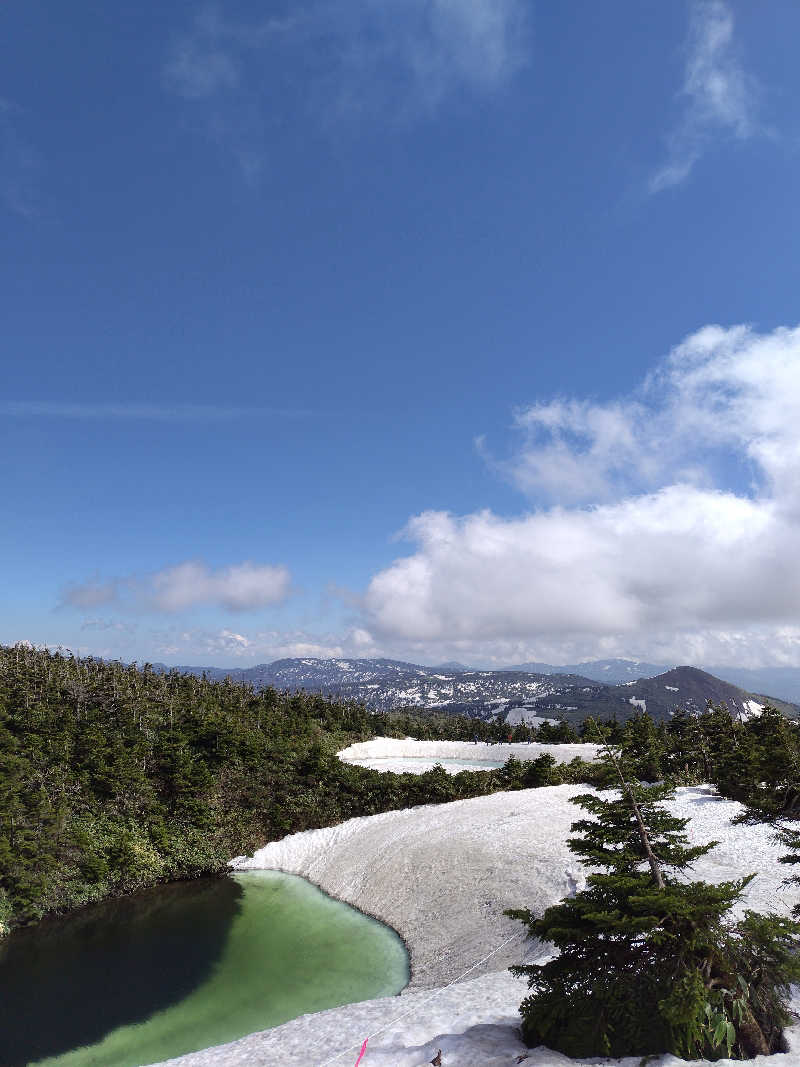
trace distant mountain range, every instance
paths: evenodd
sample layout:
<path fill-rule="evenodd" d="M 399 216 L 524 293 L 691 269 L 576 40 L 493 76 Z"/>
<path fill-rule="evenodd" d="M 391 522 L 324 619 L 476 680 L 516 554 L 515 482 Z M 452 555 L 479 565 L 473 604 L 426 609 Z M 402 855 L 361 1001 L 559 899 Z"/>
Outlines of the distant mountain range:
<path fill-rule="evenodd" d="M 559 666 L 536 662 L 526 663 L 503 669 L 515 671 L 524 670 L 547 674 L 576 674 L 610 684 L 619 683 L 635 679 L 655 677 L 673 668 L 676 664 L 654 664 L 637 660 L 621 659 L 606 659 Z M 705 664 L 699 669 L 749 691 L 774 694 L 776 698 L 795 703 L 800 703 L 800 668 L 784 667 L 775 667 L 755 669 Z"/>
<path fill-rule="evenodd" d="M 522 671 L 546 674 L 573 674 L 610 684 L 615 684 L 641 678 L 654 677 L 669 670 L 673 665 L 657 665 L 636 660 L 618 659 L 608 659 L 604 660 L 588 661 L 570 665 L 557 666 L 541 662 L 529 662 L 505 668 L 499 670 Z"/>
<path fill-rule="evenodd" d="M 476 670 L 453 664 L 431 667 L 385 659 L 323 659 L 301 658 L 280 660 L 248 668 L 178 667 L 181 672 L 253 684 L 257 688 L 271 686 L 281 690 L 305 690 L 362 702 L 375 709 L 385 711 L 409 707 L 490 718 L 498 716 L 511 723 L 542 717 L 580 722 L 588 715 L 625 719 L 642 709 L 658 721 L 669 717 L 678 706 L 694 712 L 704 710 L 707 701 L 726 704 L 733 715 L 750 716 L 768 701 L 792 717 L 800 717 L 800 708 L 796 704 L 745 689 L 693 667 L 685 666 L 664 670 L 634 661 L 610 660 L 578 665 L 584 673 L 568 672 L 568 668 L 551 668 L 548 672 L 528 669 L 548 664 L 528 664 L 501 670 Z M 656 670 L 656 676 L 640 676 L 639 670 Z"/>

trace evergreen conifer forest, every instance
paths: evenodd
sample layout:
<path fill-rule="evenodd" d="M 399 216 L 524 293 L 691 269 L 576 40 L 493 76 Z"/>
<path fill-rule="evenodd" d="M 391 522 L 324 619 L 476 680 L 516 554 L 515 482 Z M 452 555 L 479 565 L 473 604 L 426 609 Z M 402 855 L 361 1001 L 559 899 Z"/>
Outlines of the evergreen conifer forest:
<path fill-rule="evenodd" d="M 548 756 L 526 766 L 515 762 L 498 771 L 448 774 L 440 767 L 423 774 L 388 774 L 342 763 L 334 753 L 345 745 L 377 735 L 463 740 L 506 740 L 509 732 L 502 724 L 447 717 L 370 713 L 362 706 L 303 692 L 288 693 L 150 669 L 18 646 L 0 648 L 0 921 L 6 930 L 92 901 L 133 892 L 156 883 L 223 872 L 229 859 L 293 832 L 334 824 L 354 816 L 561 781 L 592 781 L 596 769 L 582 762 L 555 768 Z M 514 737 L 527 740 L 532 731 L 517 727 Z"/>

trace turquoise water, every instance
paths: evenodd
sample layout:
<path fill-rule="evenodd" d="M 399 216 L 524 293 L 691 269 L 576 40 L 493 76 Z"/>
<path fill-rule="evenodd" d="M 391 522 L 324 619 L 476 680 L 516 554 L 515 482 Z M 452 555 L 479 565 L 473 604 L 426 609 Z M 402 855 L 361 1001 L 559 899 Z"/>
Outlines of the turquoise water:
<path fill-rule="evenodd" d="M 14 935 L 0 951 L 0 993 L 4 1020 L 0 1034 L 0 1063 L 10 1066 L 33 1063 L 55 1067 L 136 1067 L 228 1041 L 311 1012 L 399 992 L 408 982 L 408 960 L 404 945 L 394 931 L 326 895 L 302 879 L 274 872 L 252 871 L 226 878 L 162 887 L 128 900 L 86 909 L 76 916 Z"/>

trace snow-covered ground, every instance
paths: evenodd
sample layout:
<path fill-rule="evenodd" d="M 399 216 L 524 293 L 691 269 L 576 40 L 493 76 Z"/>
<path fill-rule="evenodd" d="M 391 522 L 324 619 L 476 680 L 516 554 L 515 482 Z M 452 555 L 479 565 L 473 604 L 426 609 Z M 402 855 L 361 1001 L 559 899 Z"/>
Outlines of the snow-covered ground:
<path fill-rule="evenodd" d="M 596 758 L 598 746 L 593 744 L 488 743 L 483 742 L 435 741 L 421 741 L 411 738 L 398 739 L 379 737 L 366 742 L 356 743 L 338 753 L 340 760 L 383 771 L 422 773 L 443 759 L 460 761 L 444 765 L 447 771 L 454 774 L 463 769 L 481 769 L 475 767 L 476 761 L 490 761 L 503 764 L 511 755 L 522 761 L 536 759 L 544 753 L 550 753 L 558 763 L 569 762 L 577 756 L 587 761 Z"/>
<path fill-rule="evenodd" d="M 547 949 L 524 940 L 521 925 L 503 917 L 503 908 L 525 906 L 538 912 L 585 884 L 584 870 L 564 844 L 572 821 L 581 814 L 569 798 L 587 790 L 585 786 L 560 786 L 506 793 L 351 820 L 339 826 L 292 835 L 232 864 L 238 869 L 269 868 L 301 874 L 330 893 L 389 923 L 404 936 L 411 958 L 411 983 L 401 996 L 366 1002 L 307 1016 L 230 1044 L 168 1061 L 177 1067 L 268 1067 L 353 1067 L 365 1037 L 370 1039 L 360 1067 L 425 1067 L 441 1048 L 443 1067 L 510 1067 L 523 1055 L 525 1067 L 588 1067 L 587 1061 L 572 1060 L 545 1049 L 527 1050 L 519 1041 L 517 1008 L 527 984 L 507 974 L 508 964 L 543 957 Z M 781 852 L 766 826 L 732 826 L 729 819 L 741 809 L 738 804 L 718 798 L 708 786 L 679 789 L 672 809 L 691 820 L 687 830 L 695 843 L 718 839 L 721 846 L 697 862 L 694 876 L 716 882 L 755 872 L 742 906 L 788 914 L 800 895 L 781 886 L 787 870 L 776 862 Z M 789 1031 L 790 1053 L 749 1062 L 778 1067 L 800 1066 L 800 1025 Z M 619 1060 L 591 1060 L 592 1066 L 639 1067 L 639 1056 Z M 648 1062 L 651 1067 L 683 1067 L 684 1061 L 667 1055 Z M 732 1061 L 718 1060 L 717 1067 L 732 1067 Z"/>

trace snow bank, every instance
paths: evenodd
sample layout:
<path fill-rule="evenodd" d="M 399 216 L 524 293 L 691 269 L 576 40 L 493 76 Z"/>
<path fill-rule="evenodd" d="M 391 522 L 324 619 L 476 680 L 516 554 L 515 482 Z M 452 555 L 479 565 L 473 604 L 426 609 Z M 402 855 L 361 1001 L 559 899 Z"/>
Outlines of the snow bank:
<path fill-rule="evenodd" d="M 450 981 L 522 928 L 502 914 L 504 908 L 525 906 L 542 910 L 584 882 L 583 869 L 565 844 L 576 810 L 567 797 L 586 791 L 586 786 L 560 786 L 491 795 L 442 805 L 430 805 L 350 820 L 337 826 L 294 834 L 264 847 L 251 858 L 239 858 L 231 864 L 237 869 L 277 869 L 303 876 L 332 895 L 387 923 L 399 932 L 408 946 L 411 965 L 410 989 L 434 987 Z M 517 943 L 493 958 L 483 971 L 497 971 L 521 959 L 525 943 Z"/>
<path fill-rule="evenodd" d="M 232 864 L 239 869 L 274 868 L 301 874 L 330 893 L 393 925 L 405 939 L 411 955 L 412 981 L 404 995 L 349 1006 L 302 1018 L 230 1044 L 168 1061 L 181 1067 L 267 1067 L 352 1067 L 364 1037 L 371 1037 L 361 1067 L 425 1067 L 441 1048 L 443 1067 L 509 1067 L 527 1051 L 517 1038 L 518 1007 L 527 985 L 504 970 L 509 963 L 544 957 L 547 949 L 517 938 L 470 972 L 469 980 L 447 985 L 522 929 L 502 916 L 503 907 L 526 906 L 538 912 L 585 884 L 584 870 L 565 846 L 570 824 L 580 813 L 568 800 L 586 786 L 560 786 L 488 796 L 352 820 L 337 827 L 292 835 Z M 781 852 L 767 826 L 731 826 L 730 819 L 742 809 L 736 803 L 718 798 L 708 786 L 679 789 L 672 810 L 692 820 L 686 830 L 696 843 L 717 839 L 721 846 L 696 864 L 694 876 L 716 882 L 758 872 L 745 893 L 744 907 L 789 913 L 800 894 L 781 885 L 786 870 L 776 862 Z M 638 1067 L 640 1059 L 576 1061 L 542 1048 L 530 1051 L 523 1067 L 598 1067 L 602 1062 L 620 1067 Z M 789 1031 L 790 1053 L 751 1061 L 767 1067 L 794 1067 L 800 1063 L 800 1025 Z M 685 1061 L 667 1055 L 647 1062 L 653 1067 L 685 1067 Z M 716 1067 L 733 1067 L 732 1061 L 719 1060 Z"/>
<path fill-rule="evenodd" d="M 342 761 L 374 769 L 386 771 L 421 773 L 435 765 L 438 759 L 459 760 L 461 765 L 445 767 L 449 772 L 455 774 L 461 769 L 469 769 L 471 761 L 493 761 L 502 764 L 511 756 L 523 761 L 536 759 L 544 753 L 552 754 L 557 763 L 569 762 L 576 757 L 589 761 L 596 757 L 599 746 L 592 744 L 499 743 L 446 741 L 422 741 L 411 738 L 399 739 L 379 737 L 366 742 L 353 744 L 337 754 Z M 426 762 L 418 762 L 423 757 Z"/>
<path fill-rule="evenodd" d="M 277 1028 L 248 1036 L 233 1043 L 167 1061 L 162 1067 L 353 1067 L 364 1039 L 386 1027 L 381 1034 L 370 1038 L 361 1067 L 427 1067 L 439 1049 L 442 1053 L 442 1067 L 513 1067 L 524 1055 L 523 1067 L 642 1067 L 642 1057 L 572 1059 L 542 1047 L 529 1051 L 518 1038 L 519 1018 L 516 1006 L 527 991 L 527 982 L 502 973 L 453 985 L 432 999 L 430 993 L 416 993 L 358 1004 L 302 1017 Z M 785 1055 L 757 1057 L 747 1061 L 723 1059 L 714 1061 L 713 1067 L 796 1067 L 800 1062 L 800 1026 L 788 1032 L 790 1051 Z M 690 1067 L 686 1060 L 667 1055 L 647 1060 L 647 1067 Z M 800 1012 L 800 997 L 793 999 L 792 1010 Z M 411 1013 L 392 1023 L 407 1010 Z M 704 1066 L 709 1061 L 690 1061 Z"/>

